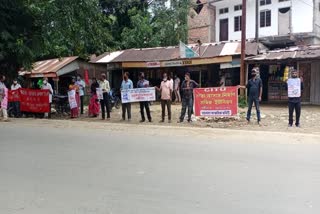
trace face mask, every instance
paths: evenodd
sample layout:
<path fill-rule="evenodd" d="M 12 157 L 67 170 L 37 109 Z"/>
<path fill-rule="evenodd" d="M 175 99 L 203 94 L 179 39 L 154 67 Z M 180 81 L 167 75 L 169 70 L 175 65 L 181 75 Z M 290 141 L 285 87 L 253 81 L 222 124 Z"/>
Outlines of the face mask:
<path fill-rule="evenodd" d="M 167 80 L 166 76 L 164 79 L 163 77 L 163 81 L 167 81 Z"/>
<path fill-rule="evenodd" d="M 79 81 L 82 79 L 79 77 L 76 79 Z"/>
<path fill-rule="evenodd" d="M 256 77 L 256 74 L 255 73 L 250 75 L 253 77 Z"/>
<path fill-rule="evenodd" d="M 12 83 L 15 85 L 18 83 L 15 81 Z"/>
<path fill-rule="evenodd" d="M 47 81 L 45 80 L 44 79 L 43 84 L 47 84 Z"/>

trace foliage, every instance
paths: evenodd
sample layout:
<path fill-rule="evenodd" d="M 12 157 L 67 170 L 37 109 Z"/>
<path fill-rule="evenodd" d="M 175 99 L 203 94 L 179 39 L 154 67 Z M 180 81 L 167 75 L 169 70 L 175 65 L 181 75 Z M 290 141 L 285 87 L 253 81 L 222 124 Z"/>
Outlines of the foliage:
<path fill-rule="evenodd" d="M 30 62 L 34 59 L 36 54 L 34 50 L 38 50 L 39 46 L 38 46 L 40 38 L 39 36 L 40 30 L 35 24 L 35 19 L 37 19 L 25 5 L 23 0 L 2 0 L 0 7 L 0 68 L 2 72 L 6 72 L 8 70 L 17 70 L 18 66 L 23 66 L 30 67 Z"/>
<path fill-rule="evenodd" d="M 190 0 L 171 0 L 170 8 L 166 4 L 167 0 L 47 0 L 2 0 L 0 7 L 0 71 L 16 71 L 20 67 L 31 68 L 32 62 L 43 59 L 75 55 L 83 57 L 87 57 L 92 54 L 98 54 L 112 50 L 128 48 L 141 48 L 159 46 L 168 46 L 177 45 L 180 39 L 186 43 L 187 37 L 187 16 L 189 9 Z"/>
<path fill-rule="evenodd" d="M 241 108 L 243 108 L 247 107 L 247 101 L 246 96 L 239 96 L 238 106 Z"/>

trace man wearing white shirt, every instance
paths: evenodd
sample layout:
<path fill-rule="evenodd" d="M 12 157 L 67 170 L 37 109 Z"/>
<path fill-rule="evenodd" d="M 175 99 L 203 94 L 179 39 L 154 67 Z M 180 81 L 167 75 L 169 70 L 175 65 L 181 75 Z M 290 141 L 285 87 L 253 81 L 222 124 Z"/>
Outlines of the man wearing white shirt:
<path fill-rule="evenodd" d="M 45 77 L 43 80 L 43 84 L 41 89 L 44 90 L 49 90 L 49 113 L 45 113 L 45 117 L 50 118 L 51 118 L 51 106 L 52 100 L 53 90 L 51 85 L 48 81 L 48 78 Z"/>
<path fill-rule="evenodd" d="M 13 113 L 15 117 L 20 117 L 20 102 L 18 101 L 14 101 L 16 102 L 12 102 L 13 109 Z M 18 82 L 16 78 L 15 80 L 14 78 L 13 83 L 11 86 L 11 90 L 13 91 L 18 90 L 22 87 L 21 86 Z"/>
<path fill-rule="evenodd" d="M 80 103 L 80 107 L 81 105 L 80 110 L 81 110 L 80 113 L 83 114 L 84 114 L 84 91 L 86 86 L 84 80 L 83 81 L 81 75 L 77 75 L 77 78 L 76 85 L 78 85 L 79 89 Z"/>
<path fill-rule="evenodd" d="M 109 100 L 110 85 L 108 80 L 106 78 L 106 74 L 102 73 L 104 74 L 101 74 L 101 78 L 99 82 L 99 86 L 102 90 L 103 94 L 103 100 L 100 100 L 102 116 L 102 120 L 105 120 L 105 113 L 107 110 L 107 120 L 110 120 L 110 112 L 111 112 Z"/>

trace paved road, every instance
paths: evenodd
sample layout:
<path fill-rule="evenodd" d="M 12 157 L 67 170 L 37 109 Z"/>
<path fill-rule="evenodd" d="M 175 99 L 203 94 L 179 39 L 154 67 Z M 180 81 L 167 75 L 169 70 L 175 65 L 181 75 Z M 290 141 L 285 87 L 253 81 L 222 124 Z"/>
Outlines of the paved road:
<path fill-rule="evenodd" d="M 127 126 L 111 126 L 92 123 L 58 122 L 44 122 L 35 120 L 26 122 L 0 123 L 0 214 L 7 214 L 165 214 L 237 214 L 241 213 L 250 214 L 264 213 L 269 214 L 299 214 L 320 213 L 320 137 L 311 135 L 303 135 L 202 129 L 172 129 L 163 127 Z"/>

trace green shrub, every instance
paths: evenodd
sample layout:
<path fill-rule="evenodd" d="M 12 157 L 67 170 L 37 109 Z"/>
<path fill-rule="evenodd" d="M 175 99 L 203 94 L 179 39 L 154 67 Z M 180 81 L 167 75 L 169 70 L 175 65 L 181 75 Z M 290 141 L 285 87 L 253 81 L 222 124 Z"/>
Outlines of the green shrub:
<path fill-rule="evenodd" d="M 238 105 L 239 108 L 245 108 L 247 105 L 247 101 L 246 96 L 239 96 Z"/>

